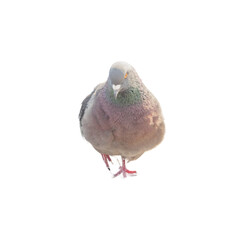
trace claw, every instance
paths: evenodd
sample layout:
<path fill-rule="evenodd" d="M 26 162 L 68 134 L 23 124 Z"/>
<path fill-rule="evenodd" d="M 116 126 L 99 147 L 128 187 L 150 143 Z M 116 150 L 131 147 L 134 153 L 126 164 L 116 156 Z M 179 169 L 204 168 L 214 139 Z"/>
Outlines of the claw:
<path fill-rule="evenodd" d="M 103 154 L 101 154 L 104 162 L 105 162 L 106 166 L 110 172 L 110 168 L 108 162 L 108 161 L 111 162 L 112 162 L 111 157 L 110 159 L 109 155 Z"/>
<path fill-rule="evenodd" d="M 122 166 L 119 167 L 119 171 L 115 174 L 114 173 L 113 177 L 116 177 L 122 173 L 123 173 L 123 177 L 125 178 L 126 177 L 126 173 L 130 174 L 128 175 L 133 175 L 133 176 L 138 172 L 134 171 L 131 171 L 126 168 L 125 160 L 126 159 L 122 158 Z"/>

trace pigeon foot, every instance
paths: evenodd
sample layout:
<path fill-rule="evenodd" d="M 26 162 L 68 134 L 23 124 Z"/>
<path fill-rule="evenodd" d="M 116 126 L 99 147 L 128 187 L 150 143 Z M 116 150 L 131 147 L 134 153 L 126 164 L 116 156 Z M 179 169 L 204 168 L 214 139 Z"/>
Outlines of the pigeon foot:
<path fill-rule="evenodd" d="M 122 173 L 124 178 L 128 175 L 127 174 L 132 176 L 136 176 L 137 172 L 135 171 L 131 171 L 126 168 L 125 160 L 126 159 L 122 158 L 122 167 L 121 165 L 119 169 L 120 169 L 117 173 L 112 176 L 115 177 L 116 177 Z"/>
<path fill-rule="evenodd" d="M 109 155 L 103 154 L 101 154 L 104 162 L 105 162 L 106 166 L 110 172 L 110 169 L 108 161 L 111 162 L 112 162 L 112 161 Z"/>

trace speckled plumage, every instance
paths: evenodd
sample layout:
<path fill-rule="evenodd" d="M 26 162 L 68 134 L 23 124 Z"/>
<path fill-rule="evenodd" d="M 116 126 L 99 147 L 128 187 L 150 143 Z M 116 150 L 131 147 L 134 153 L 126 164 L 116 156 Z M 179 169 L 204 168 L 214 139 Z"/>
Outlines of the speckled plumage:
<path fill-rule="evenodd" d="M 165 131 L 165 127 L 160 106 L 157 100 L 144 85 L 133 67 L 125 62 L 118 62 L 111 66 L 110 73 L 107 82 L 98 85 L 93 92 L 83 102 L 81 110 L 79 115 L 81 131 L 86 140 L 90 142 L 96 150 L 102 154 L 111 155 L 119 155 L 131 161 L 136 159 L 141 156 L 144 152 L 153 148 L 162 141 Z M 115 99 L 112 85 L 115 84 L 120 84 L 121 88 Z M 117 70 L 115 72 L 111 73 L 112 68 Z M 127 77 L 123 78 L 125 73 Z"/>

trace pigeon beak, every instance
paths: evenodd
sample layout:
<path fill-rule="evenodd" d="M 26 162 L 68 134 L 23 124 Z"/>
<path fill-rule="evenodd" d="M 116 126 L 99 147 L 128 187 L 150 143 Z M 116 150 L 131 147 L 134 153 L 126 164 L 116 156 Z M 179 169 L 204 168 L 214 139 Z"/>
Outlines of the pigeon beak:
<path fill-rule="evenodd" d="M 121 85 L 117 85 L 113 84 L 112 86 L 114 94 L 115 99 L 116 99 L 119 92 L 121 88 Z"/>
<path fill-rule="evenodd" d="M 119 90 L 114 90 L 114 96 L 116 100 L 117 98 L 117 96 L 119 92 Z"/>

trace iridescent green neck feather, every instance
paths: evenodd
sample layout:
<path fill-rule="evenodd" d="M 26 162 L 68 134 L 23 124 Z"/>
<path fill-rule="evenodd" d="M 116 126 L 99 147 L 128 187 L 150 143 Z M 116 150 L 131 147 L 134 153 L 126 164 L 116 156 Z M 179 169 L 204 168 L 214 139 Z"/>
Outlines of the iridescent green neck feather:
<path fill-rule="evenodd" d="M 107 96 L 112 103 L 117 105 L 120 106 L 128 106 L 139 103 L 142 101 L 141 94 L 138 88 L 131 87 L 126 90 L 118 93 L 117 98 L 115 98 L 114 93 L 112 89 L 107 89 Z"/>

